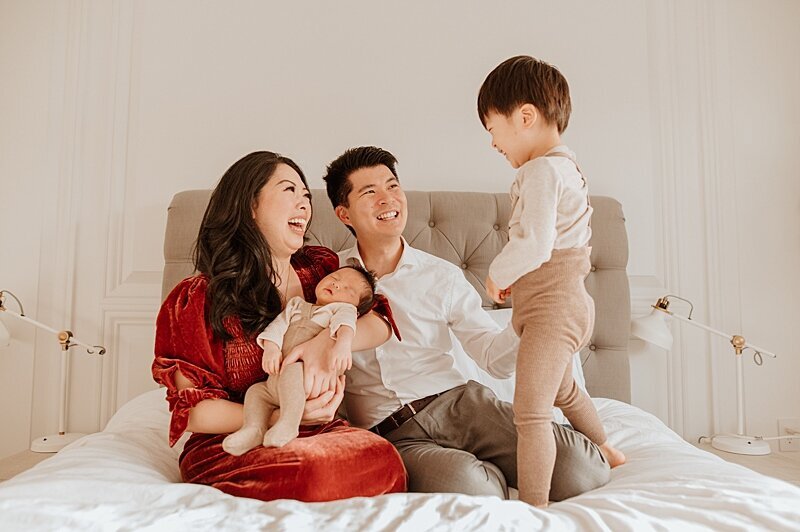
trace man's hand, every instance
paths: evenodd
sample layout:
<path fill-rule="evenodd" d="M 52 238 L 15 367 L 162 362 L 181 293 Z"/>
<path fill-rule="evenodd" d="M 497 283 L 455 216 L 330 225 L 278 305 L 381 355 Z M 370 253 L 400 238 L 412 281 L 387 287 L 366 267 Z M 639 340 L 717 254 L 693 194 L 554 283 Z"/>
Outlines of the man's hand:
<path fill-rule="evenodd" d="M 498 288 L 494 282 L 488 275 L 485 282 L 486 287 L 486 291 L 489 297 L 495 302 L 500 304 L 505 303 L 506 299 L 511 295 L 511 287 L 503 289 Z"/>
<path fill-rule="evenodd" d="M 304 364 L 304 387 L 307 397 L 319 397 L 324 391 L 335 390 L 337 385 L 337 373 L 332 361 L 331 352 L 335 342 L 330 336 L 328 329 L 323 329 L 317 336 L 306 342 L 295 347 L 284 359 L 281 365 L 281 371 L 289 364 L 302 360 Z"/>
<path fill-rule="evenodd" d="M 314 425 L 328 422 L 333 420 L 340 404 L 343 399 L 345 386 L 345 378 L 343 374 L 336 379 L 335 390 L 329 390 L 314 399 L 308 399 L 305 404 L 303 415 L 301 420 L 301 424 Z"/>
<path fill-rule="evenodd" d="M 262 369 L 269 375 L 273 375 L 277 374 L 281 366 L 281 349 L 277 345 L 270 341 L 264 341 L 264 350 L 262 358 Z"/>

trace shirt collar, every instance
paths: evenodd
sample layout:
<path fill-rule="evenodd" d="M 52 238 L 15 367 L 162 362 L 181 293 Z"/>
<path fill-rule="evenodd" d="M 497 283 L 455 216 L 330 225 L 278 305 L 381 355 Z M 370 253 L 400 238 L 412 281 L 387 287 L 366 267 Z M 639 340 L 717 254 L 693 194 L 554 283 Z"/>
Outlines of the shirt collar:
<path fill-rule="evenodd" d="M 560 145 L 555 146 L 548 151 L 545 156 L 562 154 L 566 154 L 570 159 L 574 159 L 576 155 L 569 147 L 563 144 L 558 144 Z"/>
<path fill-rule="evenodd" d="M 419 265 L 420 256 L 419 255 L 419 251 L 409 245 L 405 238 L 401 236 L 403 246 L 403 250 L 397 266 L 394 271 L 388 276 L 404 267 L 411 267 Z M 359 251 L 357 242 L 353 247 L 346 251 L 343 257 L 345 263 L 349 263 L 354 260 L 364 268 L 364 263 Z"/>

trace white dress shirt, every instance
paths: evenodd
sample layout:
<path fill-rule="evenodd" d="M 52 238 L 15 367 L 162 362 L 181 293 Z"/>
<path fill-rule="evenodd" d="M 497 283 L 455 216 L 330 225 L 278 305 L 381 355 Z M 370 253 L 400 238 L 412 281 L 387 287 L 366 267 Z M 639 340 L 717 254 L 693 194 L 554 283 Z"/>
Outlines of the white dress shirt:
<path fill-rule="evenodd" d="M 464 384 L 467 379 L 454 367 L 453 336 L 461 343 L 464 350 L 483 369 L 494 377 L 507 378 L 514 374 L 519 340 L 511 326 L 503 329 L 482 309 L 480 296 L 456 266 L 442 259 L 413 248 L 403 238 L 403 251 L 396 270 L 378 279 L 377 291 L 388 298 L 402 341 L 393 336 L 387 342 L 375 349 L 353 353 L 353 366 L 346 374 L 345 402 L 349 421 L 359 427 L 370 428 L 407 403 Z M 353 257 L 363 264 L 357 246 L 339 253 L 340 263 L 345 264 Z"/>
<path fill-rule="evenodd" d="M 524 275 L 537 269 L 551 258 L 552 250 L 584 247 L 588 245 L 591 235 L 590 221 L 592 210 L 588 203 L 588 188 L 575 163 L 568 157 L 546 155 L 530 160 L 520 167 L 511 188 L 512 212 L 509 221 L 509 240 L 490 265 L 489 275 L 500 290 L 507 288 Z M 547 152 L 551 154 L 560 152 L 569 154 L 574 160 L 574 153 L 562 144 Z"/>

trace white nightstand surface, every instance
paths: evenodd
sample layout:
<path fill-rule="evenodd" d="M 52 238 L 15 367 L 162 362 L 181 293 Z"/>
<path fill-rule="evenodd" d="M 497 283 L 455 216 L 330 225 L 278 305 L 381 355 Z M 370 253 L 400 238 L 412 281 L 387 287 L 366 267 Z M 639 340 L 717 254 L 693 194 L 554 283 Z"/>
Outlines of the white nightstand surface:
<path fill-rule="evenodd" d="M 709 443 L 696 443 L 695 446 L 718 456 L 729 462 L 739 464 L 762 474 L 783 480 L 798 486 L 800 486 L 800 453 L 796 452 L 788 452 L 786 453 L 774 452 L 768 455 L 760 456 L 753 456 L 730 453 L 713 448 Z"/>
<path fill-rule="evenodd" d="M 0 482 L 7 480 L 24 471 L 32 467 L 38 463 L 54 455 L 56 453 L 38 453 L 27 450 L 16 454 L 12 455 L 0 460 Z"/>

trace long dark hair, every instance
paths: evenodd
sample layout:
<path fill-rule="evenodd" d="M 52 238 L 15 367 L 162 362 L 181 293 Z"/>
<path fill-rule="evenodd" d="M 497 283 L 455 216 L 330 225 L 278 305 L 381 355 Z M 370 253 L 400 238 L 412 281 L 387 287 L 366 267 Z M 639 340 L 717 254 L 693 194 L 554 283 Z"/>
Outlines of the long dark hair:
<path fill-rule="evenodd" d="M 203 218 L 194 251 L 195 269 L 209 278 L 206 312 L 215 335 L 225 341 L 233 338 L 225 326 L 225 318 L 239 316 L 244 333 L 253 335 L 261 331 L 282 311 L 282 298 L 276 286 L 277 275 L 273 268 L 271 251 L 269 245 L 253 219 L 253 210 L 260 190 L 271 178 L 279 164 L 286 164 L 296 171 L 307 187 L 307 181 L 299 166 L 292 160 L 272 152 L 261 151 L 248 154 L 233 164 L 223 175 L 212 194 Z"/>

